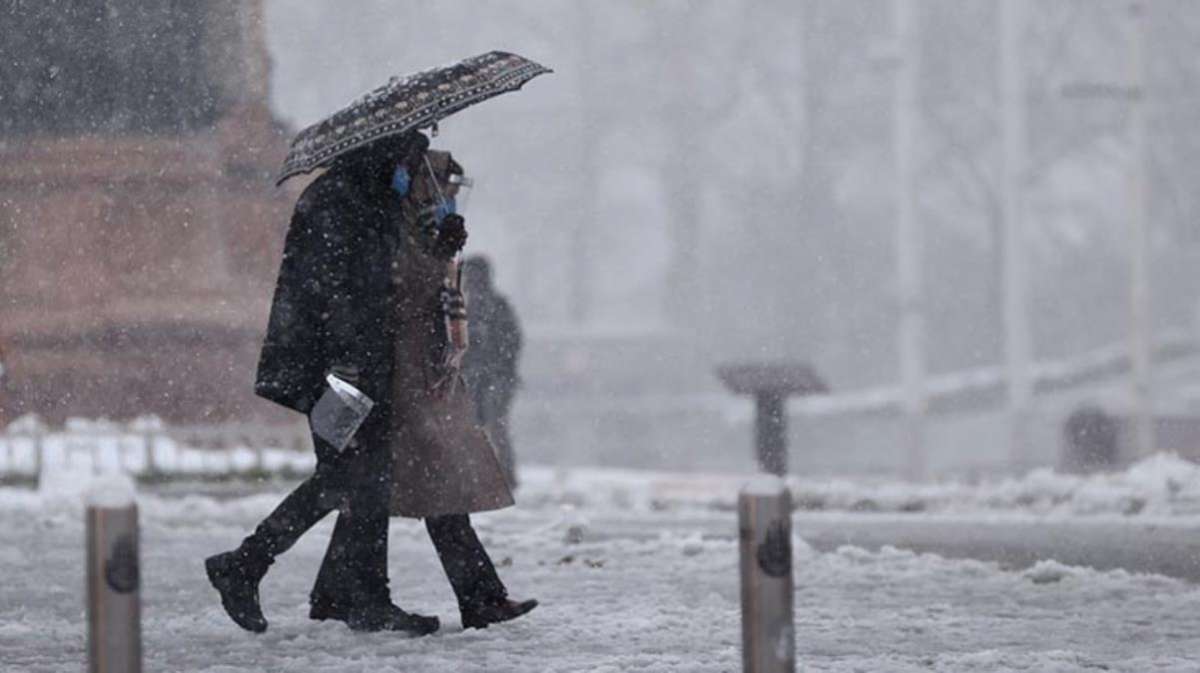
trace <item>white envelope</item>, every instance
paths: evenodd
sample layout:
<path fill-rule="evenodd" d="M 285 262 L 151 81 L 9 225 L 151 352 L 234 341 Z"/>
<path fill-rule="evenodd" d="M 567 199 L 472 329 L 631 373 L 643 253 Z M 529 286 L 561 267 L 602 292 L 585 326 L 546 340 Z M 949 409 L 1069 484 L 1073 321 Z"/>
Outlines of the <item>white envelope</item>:
<path fill-rule="evenodd" d="M 310 417 L 313 432 L 340 452 L 344 450 L 374 406 L 374 401 L 351 384 L 331 374 L 326 377 L 326 381 L 329 386 L 311 410 Z"/>

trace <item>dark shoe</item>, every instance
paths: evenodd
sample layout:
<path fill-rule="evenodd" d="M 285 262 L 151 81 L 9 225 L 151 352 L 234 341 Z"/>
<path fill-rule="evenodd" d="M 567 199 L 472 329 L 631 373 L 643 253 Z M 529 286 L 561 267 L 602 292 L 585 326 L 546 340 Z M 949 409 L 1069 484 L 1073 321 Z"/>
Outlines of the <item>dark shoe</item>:
<path fill-rule="evenodd" d="M 322 601 L 311 602 L 309 617 L 310 619 L 319 621 L 328 620 L 344 621 L 347 619 L 348 607 L 344 605 Z"/>
<path fill-rule="evenodd" d="M 205 562 L 207 575 L 212 585 L 220 594 L 223 608 L 236 624 L 246 630 L 257 633 L 266 631 L 268 624 L 262 612 L 259 597 L 258 587 L 264 571 L 250 565 L 243 554 L 236 550 L 209 557 Z"/>
<path fill-rule="evenodd" d="M 435 616 L 426 616 L 407 612 L 392 603 L 352 608 L 343 611 L 336 608 L 321 611 L 315 605 L 309 616 L 315 619 L 333 619 L 345 622 L 351 630 L 359 632 L 402 631 L 417 636 L 426 635 L 436 632 L 440 627 L 440 620 Z"/>
<path fill-rule="evenodd" d="M 477 605 L 461 610 L 463 628 L 486 628 L 491 624 L 512 620 L 531 611 L 538 605 L 538 601 L 534 599 L 519 602 L 507 599 L 503 599 L 497 602 Z"/>

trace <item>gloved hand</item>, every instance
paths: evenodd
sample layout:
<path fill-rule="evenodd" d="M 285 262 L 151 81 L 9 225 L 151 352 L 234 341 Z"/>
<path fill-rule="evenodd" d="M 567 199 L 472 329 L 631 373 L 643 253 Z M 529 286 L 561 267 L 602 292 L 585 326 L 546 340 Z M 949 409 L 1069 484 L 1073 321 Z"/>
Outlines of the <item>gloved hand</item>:
<path fill-rule="evenodd" d="M 468 236 L 465 226 L 465 221 L 462 216 L 455 214 L 450 214 L 445 216 L 438 227 L 432 250 L 435 257 L 448 260 L 454 257 L 464 246 Z"/>

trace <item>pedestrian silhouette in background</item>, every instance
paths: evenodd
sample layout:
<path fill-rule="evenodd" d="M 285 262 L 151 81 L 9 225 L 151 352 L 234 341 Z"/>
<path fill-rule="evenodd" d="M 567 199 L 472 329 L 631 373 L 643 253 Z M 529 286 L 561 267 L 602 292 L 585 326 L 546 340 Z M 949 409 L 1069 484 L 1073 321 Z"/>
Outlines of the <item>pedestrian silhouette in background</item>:
<path fill-rule="evenodd" d="M 1119 463 L 1120 455 L 1119 441 L 1121 432 L 1120 421 L 1101 407 L 1091 404 L 1087 404 L 1074 410 L 1066 420 L 1064 426 L 1066 449 L 1062 467 L 1067 471 L 1083 473 L 1115 469 Z"/>
<path fill-rule="evenodd" d="M 488 432 L 511 486 L 516 487 L 516 463 L 509 430 L 509 415 L 519 382 L 518 366 L 522 342 L 522 335 L 518 319 L 508 300 L 495 289 L 490 261 L 482 256 L 471 256 L 463 264 L 463 274 L 471 332 L 471 345 L 464 358 L 464 377 L 474 401 L 479 424 Z"/>

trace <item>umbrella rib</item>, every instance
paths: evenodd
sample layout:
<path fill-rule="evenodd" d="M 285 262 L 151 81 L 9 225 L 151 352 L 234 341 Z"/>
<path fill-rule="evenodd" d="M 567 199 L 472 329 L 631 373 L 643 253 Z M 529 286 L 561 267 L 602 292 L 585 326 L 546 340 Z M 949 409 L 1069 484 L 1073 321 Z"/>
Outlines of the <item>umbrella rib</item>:
<path fill-rule="evenodd" d="M 324 120 L 305 129 L 296 136 L 277 180 L 277 184 L 296 174 L 309 172 L 327 164 L 331 159 L 387 135 L 404 133 L 435 125 L 442 119 L 471 105 L 508 92 L 521 89 L 526 82 L 551 70 L 517 55 L 500 52 L 491 52 L 441 68 L 434 68 L 404 77 L 392 78 L 389 83 L 365 94 Z M 388 120 L 388 116 L 411 107 L 414 102 L 427 100 L 399 118 Z M 473 86 L 464 86 L 464 81 L 479 81 Z"/>

